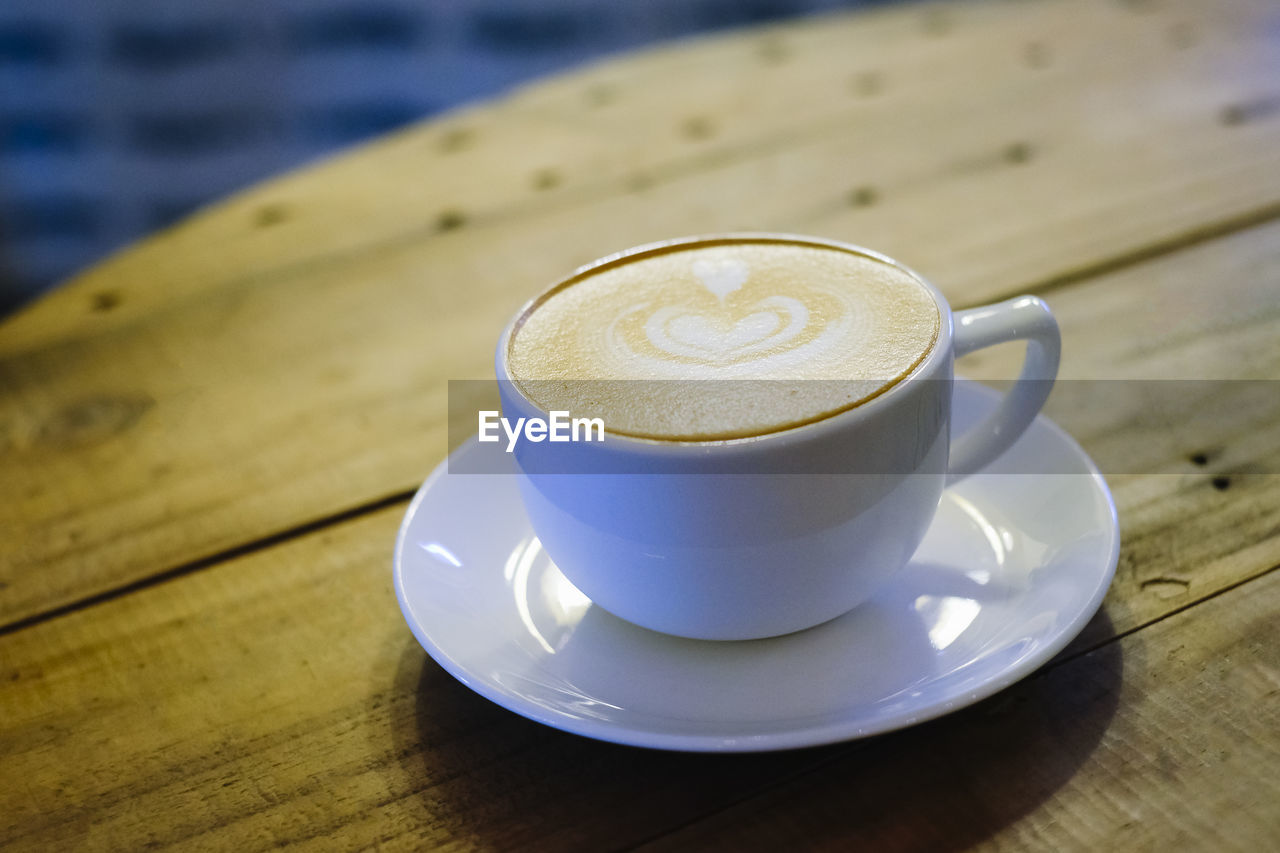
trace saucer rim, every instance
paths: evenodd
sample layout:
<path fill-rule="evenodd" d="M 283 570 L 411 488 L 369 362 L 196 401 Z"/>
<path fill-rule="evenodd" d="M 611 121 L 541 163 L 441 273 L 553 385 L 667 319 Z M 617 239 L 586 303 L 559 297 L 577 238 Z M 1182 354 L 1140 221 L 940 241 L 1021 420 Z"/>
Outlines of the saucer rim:
<path fill-rule="evenodd" d="M 708 753 L 747 753 L 779 751 L 840 743 L 904 729 L 971 706 L 1015 684 L 1045 666 L 1075 639 L 1099 610 L 1118 567 L 1120 543 L 1118 515 L 1113 495 L 1096 464 L 1073 437 L 1042 413 L 1032 423 L 1049 431 L 1082 465 L 1106 507 L 1107 562 L 1085 604 L 1037 652 L 1015 662 L 968 693 L 918 709 L 889 714 L 867 726 L 840 721 L 743 736 L 661 732 L 638 726 L 555 713 L 480 679 L 472 678 L 471 670 L 430 639 L 413 612 L 405 590 L 403 556 L 409 530 L 426 495 L 448 471 L 448 457 L 440 462 L 417 490 L 399 525 L 393 557 L 393 586 L 400 609 L 414 637 L 432 659 L 459 682 L 495 704 L 521 716 L 559 730 L 615 744 L 668 751 Z M 1002 394 L 977 382 L 956 377 L 956 394 L 971 393 L 992 403 Z M 966 477 L 1003 476 L 979 471 Z"/>

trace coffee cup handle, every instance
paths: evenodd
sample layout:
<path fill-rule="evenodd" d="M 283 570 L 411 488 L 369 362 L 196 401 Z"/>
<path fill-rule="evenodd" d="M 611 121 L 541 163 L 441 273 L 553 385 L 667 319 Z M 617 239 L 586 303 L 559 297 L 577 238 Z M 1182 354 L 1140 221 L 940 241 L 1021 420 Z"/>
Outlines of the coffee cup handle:
<path fill-rule="evenodd" d="M 954 325 L 954 355 L 958 357 L 982 348 L 1021 339 L 1027 340 L 1027 349 L 1021 374 L 993 414 L 958 438 L 952 445 L 949 462 L 948 483 L 954 482 L 983 468 L 1011 446 L 1029 426 L 1046 401 L 1056 377 L 1060 358 L 1060 334 L 1056 320 L 1047 305 L 1038 297 L 1027 295 L 990 305 L 957 312 L 953 315 Z"/>

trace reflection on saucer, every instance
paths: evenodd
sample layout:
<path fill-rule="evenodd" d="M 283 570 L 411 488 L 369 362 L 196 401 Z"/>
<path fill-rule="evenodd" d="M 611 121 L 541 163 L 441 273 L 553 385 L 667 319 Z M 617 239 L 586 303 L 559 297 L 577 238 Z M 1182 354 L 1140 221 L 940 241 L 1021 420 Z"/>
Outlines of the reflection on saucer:
<path fill-rule="evenodd" d="M 504 565 L 503 576 L 510 588 L 514 605 L 521 621 L 532 638 L 549 654 L 555 654 L 569 638 L 592 604 L 550 561 L 536 536 L 531 535 L 520 541 L 511 552 Z M 537 580 L 530 584 L 531 574 Z"/>

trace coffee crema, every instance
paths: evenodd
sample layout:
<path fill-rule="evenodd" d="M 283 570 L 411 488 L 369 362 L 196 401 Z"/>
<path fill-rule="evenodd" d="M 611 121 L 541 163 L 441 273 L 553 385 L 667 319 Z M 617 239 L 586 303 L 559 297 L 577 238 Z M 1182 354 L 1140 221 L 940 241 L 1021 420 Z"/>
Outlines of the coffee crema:
<path fill-rule="evenodd" d="M 509 373 L 523 394 L 542 409 L 602 418 L 608 431 L 629 436 L 672 441 L 719 441 L 767 434 L 823 419 L 872 399 L 902 380 L 929 354 L 940 332 L 940 312 L 929 288 L 905 270 L 852 250 L 781 238 L 745 237 L 679 243 L 626 256 L 584 271 L 537 298 L 517 321 L 507 347 Z"/>

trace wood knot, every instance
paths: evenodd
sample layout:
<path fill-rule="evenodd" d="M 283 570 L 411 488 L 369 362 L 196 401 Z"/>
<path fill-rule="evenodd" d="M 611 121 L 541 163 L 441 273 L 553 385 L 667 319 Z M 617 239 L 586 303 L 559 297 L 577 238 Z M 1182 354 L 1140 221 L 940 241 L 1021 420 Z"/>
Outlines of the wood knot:
<path fill-rule="evenodd" d="M 269 227 L 283 222 L 289 218 L 289 211 L 287 207 L 281 204 L 266 204 L 256 210 L 254 216 L 254 223 L 256 227 Z"/>
<path fill-rule="evenodd" d="M 857 75 L 851 80 L 850 87 L 853 93 L 861 97 L 870 97 L 880 94 L 884 89 L 885 85 L 884 76 L 878 71 L 866 71 Z"/>
<path fill-rule="evenodd" d="M 466 221 L 465 215 L 460 211 L 451 208 L 440 213 L 436 221 L 436 227 L 438 231 L 443 232 L 452 231 L 462 227 Z"/>
<path fill-rule="evenodd" d="M 791 56 L 791 52 L 786 43 L 781 38 L 773 37 L 764 40 L 759 44 L 757 53 L 763 63 L 768 64 L 780 64 L 788 60 Z"/>
<path fill-rule="evenodd" d="M 923 31 L 928 35 L 937 37 L 948 34 L 952 28 L 952 21 L 946 12 L 939 8 L 929 9 L 923 19 Z"/>
<path fill-rule="evenodd" d="M 1243 124 L 1247 119 L 1247 114 L 1244 106 L 1233 104 L 1225 107 L 1220 112 L 1219 119 L 1222 124 L 1229 126 Z"/>
<path fill-rule="evenodd" d="M 1184 49 L 1189 48 L 1195 45 L 1197 40 L 1197 34 L 1195 28 L 1188 22 L 1182 21 L 1174 24 L 1169 28 L 1168 37 L 1171 45 L 1177 49 Z"/>
<path fill-rule="evenodd" d="M 90 307 L 93 312 L 107 312 L 117 307 L 121 303 L 122 299 L 119 293 L 114 291 L 102 291 L 92 294 Z"/>
<path fill-rule="evenodd" d="M 850 206 L 857 207 L 867 207 L 875 204 L 878 199 L 878 194 L 874 187 L 868 186 L 861 186 L 850 191 L 847 195 L 847 201 Z"/>
<path fill-rule="evenodd" d="M 558 186 L 562 181 L 561 175 L 555 170 L 550 168 L 547 168 L 536 171 L 532 179 L 533 187 L 538 190 L 549 190 Z"/>
<path fill-rule="evenodd" d="M 1050 53 L 1047 45 L 1042 42 L 1034 42 L 1027 44 L 1024 50 L 1024 59 L 1029 67 L 1038 69 L 1047 67 L 1050 63 Z"/>
<path fill-rule="evenodd" d="M 1221 123 L 1228 126 L 1239 125 L 1272 117 L 1280 112 L 1280 95 L 1269 95 L 1225 106 L 1220 112 L 1219 119 Z"/>
<path fill-rule="evenodd" d="M 1032 148 L 1027 142 L 1016 142 L 1007 146 L 1004 151 L 1004 157 L 1006 161 L 1012 164 L 1022 164 L 1028 162 L 1032 156 Z"/>
<path fill-rule="evenodd" d="M 699 116 L 690 118 L 684 122 L 682 129 L 683 135 L 687 138 L 693 140 L 703 140 L 709 138 L 714 134 L 715 130 L 714 123 L 708 118 Z"/>
<path fill-rule="evenodd" d="M 588 107 L 596 108 L 606 106 L 614 102 L 617 98 L 617 90 L 612 85 L 605 83 L 601 83 L 588 88 L 584 94 L 584 99 Z"/>
<path fill-rule="evenodd" d="M 156 403 L 149 395 L 107 395 L 88 397 L 66 406 L 56 413 L 41 426 L 38 435 L 38 442 L 54 447 L 73 447 L 97 444 L 132 427 Z"/>
<path fill-rule="evenodd" d="M 438 144 L 439 150 L 443 153 L 455 153 L 468 147 L 474 142 L 474 134 L 470 129 L 461 127 L 447 130 L 440 138 Z"/>

